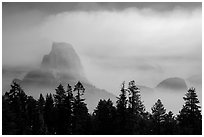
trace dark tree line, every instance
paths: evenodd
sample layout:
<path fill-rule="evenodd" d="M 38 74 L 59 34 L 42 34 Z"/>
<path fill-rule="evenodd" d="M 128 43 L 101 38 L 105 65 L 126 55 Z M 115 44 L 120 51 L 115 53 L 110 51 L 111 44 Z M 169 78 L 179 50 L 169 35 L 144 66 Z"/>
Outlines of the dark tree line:
<path fill-rule="evenodd" d="M 167 113 L 160 99 L 158 99 L 151 109 L 151 113 L 146 111 L 140 96 L 140 91 L 134 81 L 130 81 L 127 88 L 125 87 L 125 83 L 122 83 L 120 95 L 117 98 L 116 107 L 110 99 L 106 100 L 100 100 L 93 113 L 89 113 L 83 96 L 85 89 L 80 81 L 74 86 L 74 90 L 68 83 L 66 90 L 61 84 L 56 88 L 56 94 L 47 94 L 45 98 L 40 93 L 39 99 L 35 100 L 32 96 L 27 96 L 20 86 L 20 85 L 14 82 L 12 83 L 10 91 L 5 93 L 2 98 L 2 133 L 6 135 L 9 134 L 20 134 L 55 135 L 53 134 L 62 135 L 78 135 L 82 134 L 113 135 L 133 135 L 131 134 L 140 135 L 160 135 L 186 134 L 190 134 L 194 135 L 198 134 L 202 134 L 202 117 L 198 99 L 194 88 L 190 88 L 187 92 L 184 98 L 185 103 L 177 116 L 175 116 L 171 111 Z"/>

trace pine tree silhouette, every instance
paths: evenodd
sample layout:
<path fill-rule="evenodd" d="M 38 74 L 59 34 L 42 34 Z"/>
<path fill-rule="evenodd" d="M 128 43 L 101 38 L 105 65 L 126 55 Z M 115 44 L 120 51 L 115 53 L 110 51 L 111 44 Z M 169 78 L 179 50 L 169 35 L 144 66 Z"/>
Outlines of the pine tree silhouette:
<path fill-rule="evenodd" d="M 131 110 L 133 114 L 140 114 L 144 113 L 145 109 L 145 108 L 141 100 L 140 94 L 140 90 L 136 85 L 134 80 L 132 81 L 130 81 L 129 84 L 128 90 L 130 95 L 129 100 L 129 107 Z"/>
<path fill-rule="evenodd" d="M 73 103 L 74 99 L 72 91 L 72 88 L 68 83 L 67 87 L 65 101 L 65 110 L 66 116 L 64 120 L 67 122 L 65 122 L 66 134 L 72 134 L 72 124 L 73 120 L 72 122 L 73 116 Z"/>
<path fill-rule="evenodd" d="M 166 110 L 163 105 L 160 99 L 157 100 L 157 101 L 151 109 L 152 111 L 152 115 L 153 123 L 154 127 L 153 128 L 154 134 L 164 134 L 162 130 L 162 128 L 164 125 L 165 120 Z"/>
<path fill-rule="evenodd" d="M 182 131 L 181 134 L 202 134 L 202 118 L 201 113 L 200 106 L 198 106 L 199 101 L 196 93 L 195 88 L 190 88 L 187 92 L 183 98 L 185 102 L 185 103 L 178 116 L 178 119 L 181 130 Z"/>
<path fill-rule="evenodd" d="M 113 103 L 109 98 L 106 102 L 106 100 L 100 100 L 95 110 L 94 111 L 95 118 L 96 132 L 95 134 L 102 135 L 109 135 L 114 134 L 114 129 L 116 125 L 115 124 L 116 109 L 113 105 Z"/>
<path fill-rule="evenodd" d="M 44 111 L 45 111 L 44 114 L 44 119 L 48 132 L 48 134 L 56 134 L 55 124 L 55 120 L 56 116 L 55 116 L 54 101 L 52 95 L 53 94 L 47 94 L 46 97 L 46 99 Z"/>
<path fill-rule="evenodd" d="M 134 80 L 129 82 L 128 90 L 129 94 L 129 98 L 128 115 L 128 133 L 131 134 L 141 134 L 142 127 L 140 126 L 142 123 L 142 116 L 145 112 L 145 108 L 142 101 L 141 100 L 140 94 L 140 90 L 136 85 L 136 84 Z"/>
<path fill-rule="evenodd" d="M 165 121 L 163 129 L 164 128 L 163 134 L 173 135 L 174 134 L 179 134 L 177 133 L 178 127 L 176 121 L 176 119 L 172 112 L 170 110 L 165 116 Z"/>
<path fill-rule="evenodd" d="M 5 93 L 5 95 L 9 104 L 11 109 L 15 116 L 15 120 L 14 120 L 17 126 L 16 130 L 16 134 L 30 134 L 31 130 L 29 125 L 28 123 L 27 106 L 27 96 L 23 90 L 20 86 L 20 85 L 15 82 L 13 82 L 11 86 L 11 90 L 10 91 Z"/>
<path fill-rule="evenodd" d="M 56 134 L 60 135 L 67 134 L 66 131 L 67 133 L 67 126 L 66 128 L 67 122 L 66 120 L 65 120 L 67 116 L 66 110 L 67 110 L 65 103 L 66 97 L 66 93 L 64 88 L 61 84 L 57 87 L 56 92 L 56 94 L 54 94 L 55 107 L 56 113 L 56 128 L 57 126 L 56 130 Z"/>
<path fill-rule="evenodd" d="M 75 91 L 77 91 L 77 94 L 74 99 L 73 106 L 73 134 L 79 134 L 77 135 L 84 134 L 89 134 L 87 133 L 88 131 L 87 126 L 88 118 L 89 116 L 87 107 L 85 103 L 84 102 L 85 99 L 81 98 L 81 97 L 84 93 L 85 89 L 82 84 L 83 83 L 79 82 L 75 85 L 74 90 Z"/>
<path fill-rule="evenodd" d="M 127 131 L 128 131 L 127 126 L 128 122 L 127 124 L 127 114 L 128 116 L 127 110 L 127 106 L 128 100 L 126 96 L 127 92 L 127 89 L 125 89 L 125 82 L 123 82 L 121 88 L 121 92 L 119 96 L 120 97 L 117 97 L 118 100 L 116 102 L 117 113 L 116 118 L 116 134 L 120 134 L 123 135 L 128 134 Z"/>
<path fill-rule="evenodd" d="M 110 99 L 106 100 L 100 100 L 93 114 L 90 115 L 83 96 L 85 91 L 83 84 L 79 81 L 74 87 L 74 91 L 68 83 L 66 91 L 61 84 L 56 88 L 56 92 L 54 95 L 50 94 L 46 94 L 46 100 L 41 93 L 39 99 L 35 100 L 32 96 L 27 96 L 19 84 L 13 82 L 11 85 L 11 90 L 5 93 L 2 97 L 2 134 L 7 135 L 18 135 L 30 134 L 34 135 L 39 134 L 50 134 L 54 135 L 67 134 L 81 135 L 96 134 L 103 135 L 101 134 L 109 135 L 114 134 L 121 135 L 138 134 L 142 135 L 145 134 L 149 135 L 156 134 L 174 135 L 175 134 L 185 134 L 198 135 L 202 134 L 202 120 L 201 109 L 198 98 L 196 94 L 195 88 L 190 88 L 183 98 L 185 102 L 178 116 L 175 116 L 171 111 L 167 113 L 160 99 L 157 100 L 157 101 L 151 109 L 153 114 L 147 113 L 140 97 L 140 91 L 134 81 L 130 81 L 127 90 L 125 87 L 125 82 L 122 83 L 121 92 L 116 102 L 116 108 Z M 74 97 L 74 92 L 76 93 Z"/>
<path fill-rule="evenodd" d="M 45 124 L 44 116 L 45 108 L 45 100 L 42 94 L 40 94 L 40 96 L 37 102 L 38 109 L 38 113 L 39 121 L 38 130 L 39 134 L 47 134 L 47 128 Z"/>
<path fill-rule="evenodd" d="M 9 103 L 9 99 L 5 94 L 2 98 L 2 135 L 15 135 L 17 134 L 19 129 L 18 130 L 18 125 L 17 125 L 18 123 L 14 120 L 18 119 L 16 117 L 16 114 L 12 111 L 11 106 Z"/>

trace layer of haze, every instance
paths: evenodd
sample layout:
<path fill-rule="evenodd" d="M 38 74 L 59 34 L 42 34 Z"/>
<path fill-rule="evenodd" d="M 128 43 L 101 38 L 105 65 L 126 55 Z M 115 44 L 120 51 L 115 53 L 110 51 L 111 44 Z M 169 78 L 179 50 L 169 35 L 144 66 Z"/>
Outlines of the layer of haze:
<path fill-rule="evenodd" d="M 67 42 L 73 45 L 81 60 L 84 67 L 87 78 L 96 86 L 100 88 L 105 89 L 117 95 L 119 91 L 120 86 L 123 81 L 129 81 L 133 79 L 140 85 L 145 85 L 150 87 L 154 87 L 161 81 L 169 77 L 180 77 L 186 79 L 195 75 L 201 75 L 202 71 L 202 20 L 201 3 L 181 3 L 175 4 L 170 3 L 146 4 L 137 3 L 131 4 L 123 3 L 119 4 L 109 3 L 100 4 L 94 3 L 77 3 L 56 4 L 56 8 L 53 4 L 33 3 L 3 3 L 3 13 L 2 17 L 3 29 L 3 66 L 16 66 L 37 67 L 41 62 L 43 56 L 51 51 L 51 45 L 53 41 L 62 42 Z"/>

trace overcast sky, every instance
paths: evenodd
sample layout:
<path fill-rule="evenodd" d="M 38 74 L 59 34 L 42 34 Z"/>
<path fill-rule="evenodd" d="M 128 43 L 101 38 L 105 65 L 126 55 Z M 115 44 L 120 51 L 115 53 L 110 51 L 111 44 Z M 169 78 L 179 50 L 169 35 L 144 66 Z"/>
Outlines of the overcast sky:
<path fill-rule="evenodd" d="M 44 55 L 50 52 L 52 41 L 61 42 L 67 42 L 73 45 L 76 51 L 79 55 L 83 64 L 87 78 L 96 86 L 110 91 L 115 92 L 119 89 L 123 80 L 129 81 L 133 79 L 139 84 L 154 87 L 165 78 L 178 76 L 185 79 L 194 75 L 201 75 L 202 71 L 202 20 L 201 3 L 3 3 L 2 23 L 3 27 L 3 44 L 2 49 L 3 59 L 3 66 L 8 65 L 24 65 L 35 66 L 39 65 Z"/>

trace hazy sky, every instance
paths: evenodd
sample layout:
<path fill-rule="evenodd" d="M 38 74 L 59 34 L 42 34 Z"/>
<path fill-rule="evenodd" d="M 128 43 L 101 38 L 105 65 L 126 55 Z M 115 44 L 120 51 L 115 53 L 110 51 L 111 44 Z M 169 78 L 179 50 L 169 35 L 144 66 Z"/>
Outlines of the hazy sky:
<path fill-rule="evenodd" d="M 187 78 L 194 75 L 201 75 L 202 71 L 202 3 L 3 3 L 2 23 L 3 27 L 3 44 L 2 48 L 3 60 L 3 66 L 8 65 L 38 66 L 42 60 L 42 56 L 50 52 L 52 41 L 61 42 L 67 42 L 73 45 L 76 51 L 79 55 L 83 64 L 87 78 L 96 86 L 114 92 L 118 91 L 123 80 L 129 81 L 133 79 L 139 84 L 154 87 L 161 81 L 168 77 L 178 77 Z"/>

